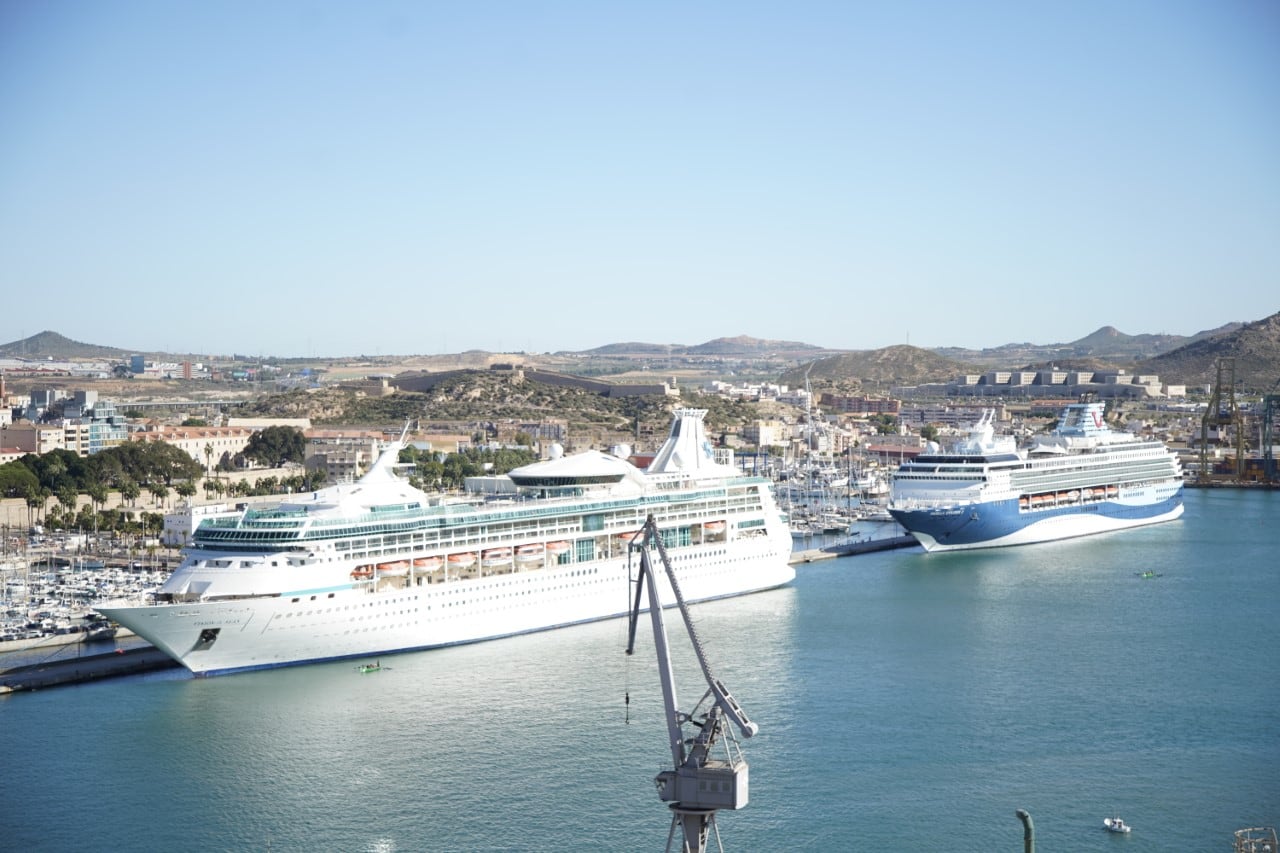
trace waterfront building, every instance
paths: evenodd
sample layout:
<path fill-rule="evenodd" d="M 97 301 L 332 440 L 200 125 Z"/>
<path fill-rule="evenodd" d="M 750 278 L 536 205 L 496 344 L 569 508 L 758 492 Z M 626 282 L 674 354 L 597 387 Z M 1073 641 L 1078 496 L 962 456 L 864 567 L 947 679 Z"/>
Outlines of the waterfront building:
<path fill-rule="evenodd" d="M 901 400 L 885 398 L 874 398 L 867 396 L 842 395 L 827 393 L 822 393 L 819 399 L 819 404 L 823 407 L 844 414 L 898 414 L 901 408 Z"/>
<path fill-rule="evenodd" d="M 1065 371 L 1051 368 L 1037 371 L 993 370 L 983 374 L 964 374 L 947 383 L 933 383 L 895 388 L 892 393 L 899 397 L 949 397 L 968 396 L 1074 400 L 1085 394 L 1106 398 L 1146 399 L 1185 395 L 1185 385 L 1162 385 L 1158 376 L 1151 374 L 1131 375 L 1124 370 L 1104 371 Z"/>
<path fill-rule="evenodd" d="M 380 430 L 347 430 L 327 429 L 308 431 L 304 455 L 306 467 L 311 470 L 324 470 L 329 481 L 334 483 L 351 482 L 367 471 L 390 441 Z"/>
<path fill-rule="evenodd" d="M 130 440 L 148 442 L 162 441 L 178 447 L 203 466 L 215 468 L 222 462 L 229 462 L 244 451 L 255 430 L 244 427 L 189 427 L 166 425 L 150 425 L 131 433 Z"/>

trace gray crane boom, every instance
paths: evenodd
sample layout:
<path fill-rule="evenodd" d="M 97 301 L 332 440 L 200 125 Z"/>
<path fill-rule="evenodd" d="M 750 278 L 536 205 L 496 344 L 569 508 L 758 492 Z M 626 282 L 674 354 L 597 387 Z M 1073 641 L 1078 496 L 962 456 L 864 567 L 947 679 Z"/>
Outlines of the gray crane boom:
<path fill-rule="evenodd" d="M 668 851 L 677 827 L 681 828 L 682 850 L 697 853 L 705 850 L 711 830 L 715 830 L 715 812 L 722 808 L 740 809 L 748 803 L 748 768 L 725 721 L 732 720 L 746 738 L 759 731 L 721 681 L 713 674 L 672 567 L 655 520 L 651 515 L 630 548 L 640 554 L 635 593 L 630 611 L 627 654 L 633 654 L 637 628 L 647 580 L 647 601 L 653 630 L 670 746 L 675 769 L 662 771 L 655 779 L 660 799 L 669 803 L 673 813 L 672 827 L 668 839 Z M 679 711 L 658 579 L 650 559 L 651 549 L 657 549 L 708 688 L 691 713 Z M 712 758 L 712 749 L 724 734 L 726 758 Z M 698 708 L 708 699 L 712 699 L 702 721 L 695 718 Z M 687 723 L 697 727 L 696 733 L 686 739 L 683 728 Z"/>

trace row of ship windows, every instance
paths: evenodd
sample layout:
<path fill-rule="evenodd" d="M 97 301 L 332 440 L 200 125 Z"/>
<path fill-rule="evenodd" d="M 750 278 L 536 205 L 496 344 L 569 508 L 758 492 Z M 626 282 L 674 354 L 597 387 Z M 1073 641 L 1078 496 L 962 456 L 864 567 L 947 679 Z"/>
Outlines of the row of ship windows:
<path fill-rule="evenodd" d="M 614 533 L 582 536 L 582 532 L 575 526 L 561 525 L 543 529 L 535 533 L 526 531 L 519 534 L 494 534 L 489 530 L 477 536 L 453 540 L 452 544 L 443 547 L 437 540 L 427 544 L 419 537 L 384 537 L 381 542 L 371 539 L 340 542 L 336 545 L 346 559 L 370 559 L 410 556 L 429 549 L 461 550 L 524 543 L 533 540 L 571 539 L 580 544 L 596 539 L 607 540 Z M 692 528 L 680 527 L 663 531 L 664 540 L 669 547 L 693 544 Z M 719 519 L 726 513 L 722 508 L 709 516 L 705 511 L 688 514 L 693 523 Z M 631 518 L 627 523 L 616 525 L 621 527 L 640 526 Z M 615 550 L 620 553 L 625 552 L 625 545 Z"/>
<path fill-rule="evenodd" d="M 390 605 L 419 602 L 421 594 L 355 604 L 286 613 L 284 618 L 300 617 L 328 613 L 375 608 L 384 612 L 351 617 L 354 620 L 381 618 L 392 615 L 420 612 L 417 605 L 410 610 L 384 610 Z M 460 607 L 480 601 L 494 601 L 516 595 L 528 595 L 535 591 L 527 589 L 461 600 L 440 602 L 442 607 Z M 590 581 L 582 580 L 548 586 L 536 592 L 547 592 L 597 584 L 606 580 L 598 577 Z M 475 594 L 475 589 L 446 589 L 440 595 Z M 572 572 L 574 576 L 598 575 L 598 568 Z M 522 583 L 530 583 L 529 579 L 513 581 L 501 581 L 496 586 L 506 586 Z M 719 549 L 709 555 L 703 554 L 700 558 L 714 555 L 723 557 L 728 551 Z M 743 556 L 722 562 L 732 563 L 751 558 Z M 676 560 L 690 558 L 695 555 L 677 555 Z M 293 597 L 291 603 L 301 602 L 301 597 Z M 335 593 L 328 593 L 326 597 L 331 600 Z M 310 601 L 315 601 L 318 596 L 310 596 Z M 428 605 L 426 609 L 430 611 L 432 607 Z"/>

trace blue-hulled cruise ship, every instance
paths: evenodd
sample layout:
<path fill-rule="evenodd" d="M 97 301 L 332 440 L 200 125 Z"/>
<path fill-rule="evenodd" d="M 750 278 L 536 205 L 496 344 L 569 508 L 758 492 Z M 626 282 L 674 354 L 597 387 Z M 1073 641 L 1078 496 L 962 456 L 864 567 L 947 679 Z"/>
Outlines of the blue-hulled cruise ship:
<path fill-rule="evenodd" d="M 1180 463 L 1161 441 L 1144 439 L 1106 426 L 1103 403 L 1079 403 L 1066 406 L 1056 429 L 1020 448 L 1011 436 L 995 436 L 991 412 L 987 412 L 954 449 L 943 453 L 934 448 L 901 465 L 893 477 L 889 512 L 929 552 L 1006 546 L 1056 540 L 1172 520 L 1182 515 L 1183 477 Z"/>

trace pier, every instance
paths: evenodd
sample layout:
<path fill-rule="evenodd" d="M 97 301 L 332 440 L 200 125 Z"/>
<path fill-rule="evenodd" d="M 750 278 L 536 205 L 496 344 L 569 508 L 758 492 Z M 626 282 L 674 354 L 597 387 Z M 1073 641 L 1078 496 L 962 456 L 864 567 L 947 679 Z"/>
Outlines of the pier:
<path fill-rule="evenodd" d="M 813 549 L 793 551 L 788 564 L 795 565 L 842 557 L 911 547 L 918 544 L 914 537 L 910 535 L 889 536 L 855 541 L 848 541 Z"/>
<path fill-rule="evenodd" d="M 0 671 L 0 694 L 40 689 L 177 667 L 178 663 L 160 650 L 149 645 L 125 650 L 20 666 Z"/>

